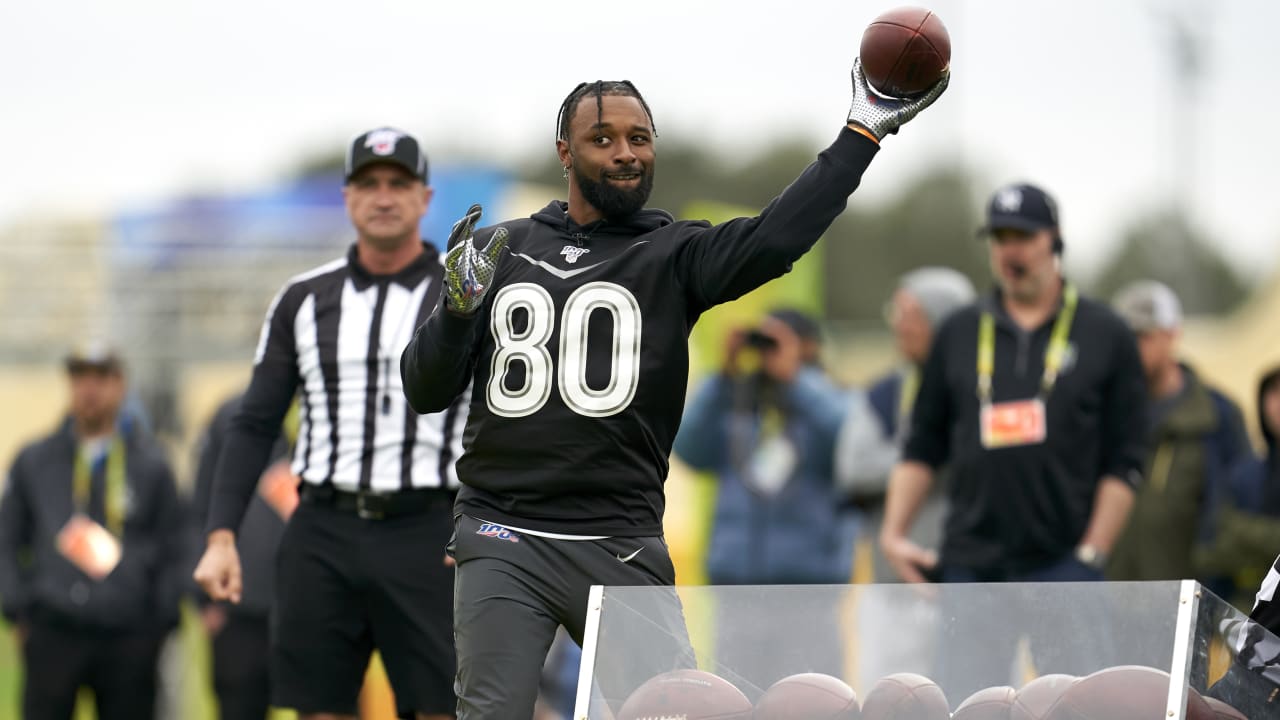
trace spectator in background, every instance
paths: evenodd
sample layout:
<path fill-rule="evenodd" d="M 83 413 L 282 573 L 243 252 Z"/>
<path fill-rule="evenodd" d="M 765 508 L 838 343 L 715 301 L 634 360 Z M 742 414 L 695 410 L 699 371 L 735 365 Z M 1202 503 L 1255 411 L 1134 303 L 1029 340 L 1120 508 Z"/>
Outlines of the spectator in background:
<path fill-rule="evenodd" d="M 271 463 L 262 476 L 235 540 L 241 561 L 244 592 L 240 603 L 213 602 L 197 587 L 196 592 L 202 623 L 211 641 L 213 680 L 221 720 L 263 720 L 269 708 L 269 620 L 275 576 L 276 553 L 288 519 L 298 502 L 297 489 L 298 480 L 289 467 L 289 451 L 296 434 L 296 411 L 287 416 L 284 431 L 271 451 Z M 242 393 L 225 400 L 216 412 L 201 439 L 194 487 L 192 532 L 198 557 L 204 546 L 204 525 L 207 518 L 216 467 L 233 418 L 242 405 Z"/>
<path fill-rule="evenodd" d="M 923 267 L 903 275 L 887 308 L 886 318 L 893 332 L 900 361 L 897 367 L 872 383 L 868 392 L 850 392 L 849 406 L 836 449 L 836 478 L 842 493 L 862 512 L 854 579 L 886 583 L 900 580 L 881 555 L 878 541 L 889 474 L 900 457 L 920 379 L 936 331 L 952 312 L 974 301 L 975 289 L 963 274 L 945 267 Z M 870 687 L 876 680 L 910 665 L 914 658 L 933 656 L 932 632 L 902 633 L 902 626 L 921 628 L 937 625 L 936 605 L 915 594 L 872 592 L 860 595 L 854 636 L 864 651 L 857 666 L 859 686 Z M 940 543 L 945 509 L 945 480 L 940 479 L 924 499 L 909 538 L 924 547 L 935 547 Z"/>
<path fill-rule="evenodd" d="M 25 668 L 21 716 L 29 720 L 65 720 L 72 716 L 80 686 L 92 688 L 99 720 L 135 720 L 155 715 L 158 658 L 163 638 L 177 624 L 181 586 L 181 511 L 172 472 L 155 443 L 139 431 L 122 432 L 119 413 L 126 386 L 121 357 L 101 342 L 74 349 L 66 361 L 71 394 L 69 418 L 54 433 L 23 448 L 12 465 L 0 507 L 0 592 L 5 616 L 16 625 Z"/>
<path fill-rule="evenodd" d="M 818 324 L 808 315 L 792 309 L 774 309 L 755 329 L 740 329 L 728 335 L 721 370 L 706 381 L 690 401 L 674 443 L 674 453 L 695 469 L 715 471 L 718 485 L 707 560 L 707 577 L 713 585 L 845 583 L 850 579 L 856 525 L 853 513 L 842 507 L 833 478 L 834 448 L 847 400 L 819 364 L 820 336 Z M 839 651 L 838 644 L 776 643 L 762 645 L 758 631 L 775 632 L 748 618 L 737 619 L 724 607 L 718 624 L 733 631 L 720 634 L 720 658 L 740 662 L 736 670 L 761 688 L 802 666 L 787 662 L 785 647 L 804 646 L 810 670 L 840 674 L 840 652 L 822 654 L 823 646 Z M 758 363 L 758 370 L 746 370 L 748 354 Z M 740 664 L 748 656 L 756 666 L 755 673 Z M 758 653 L 759 647 L 772 647 L 771 653 Z M 829 637 L 831 624 L 820 630 Z"/>
<path fill-rule="evenodd" d="M 881 535 L 882 551 L 900 577 L 908 581 L 977 582 L 1101 581 L 1105 559 L 1124 526 L 1141 478 L 1145 392 L 1141 365 L 1132 333 L 1108 307 L 1081 295 L 1059 270 L 1063 245 L 1056 203 L 1043 189 L 1016 183 L 993 193 L 981 235 L 989 238 L 989 262 L 997 286 L 994 293 L 953 314 L 940 328 L 923 371 L 903 458 L 891 474 Z M 953 626 L 966 636 L 949 640 L 974 649 L 969 659 L 939 669 L 939 683 L 950 698 L 963 698 L 983 687 L 1008 683 L 1017 635 L 1009 629 L 1026 627 L 1037 666 L 1042 672 L 1076 674 L 1093 670 L 1101 649 L 1084 644 L 1107 640 L 1096 633 L 1079 633 L 1068 642 L 1034 635 L 1055 625 L 1051 616 L 1021 617 L 964 606 L 945 609 L 958 617 Z M 948 511 L 940 556 L 908 539 L 913 521 L 943 464 L 948 467 Z"/>
<path fill-rule="evenodd" d="M 1193 563 L 1194 546 L 1210 539 L 1213 515 L 1233 466 L 1250 452 L 1240 409 L 1220 392 L 1205 383 L 1189 365 L 1180 361 L 1179 344 L 1183 316 L 1178 296 L 1168 287 L 1156 281 L 1138 281 L 1123 288 L 1113 299 L 1113 308 L 1135 333 L 1150 400 L 1145 421 L 1148 454 L 1145 465 L 1145 482 L 1139 490 L 1129 522 L 1114 549 L 1106 571 L 1108 579 L 1135 581 L 1197 578 L 1210 582 Z"/>
<path fill-rule="evenodd" d="M 878 550 L 878 538 L 889 474 L 900 456 L 920 380 L 920 371 L 926 360 L 936 331 L 952 312 L 972 302 L 976 294 L 968 278 L 953 269 L 942 267 L 923 267 L 903 275 L 887 308 L 886 318 L 892 330 L 901 362 L 896 368 L 873 382 L 867 393 L 853 393 L 837 446 L 835 466 L 839 486 L 864 513 L 859 534 L 871 543 L 872 580 L 877 583 L 898 581 L 898 576 L 885 563 Z M 937 483 L 923 504 L 913 529 L 912 540 L 925 546 L 934 546 L 939 542 L 945 503 L 941 483 Z"/>
<path fill-rule="evenodd" d="M 1254 590 L 1261 582 L 1280 543 L 1280 451 L 1277 440 L 1280 436 L 1280 365 L 1264 373 L 1258 385 L 1257 407 L 1260 430 L 1265 442 L 1265 452 L 1261 457 L 1247 456 L 1237 464 L 1230 475 L 1228 501 L 1222 505 L 1216 518 L 1213 542 L 1197 551 L 1197 566 L 1208 572 L 1228 576 L 1232 581 L 1225 598 L 1244 610 L 1254 605 Z"/>
<path fill-rule="evenodd" d="M 1262 377 L 1258 387 L 1257 405 L 1260 430 L 1265 442 L 1265 453 L 1260 457 L 1250 457 L 1240 463 L 1233 473 L 1231 483 L 1234 493 L 1240 500 L 1242 508 L 1280 519 L 1280 450 L 1277 445 L 1280 434 L 1280 366 L 1269 369 Z"/>

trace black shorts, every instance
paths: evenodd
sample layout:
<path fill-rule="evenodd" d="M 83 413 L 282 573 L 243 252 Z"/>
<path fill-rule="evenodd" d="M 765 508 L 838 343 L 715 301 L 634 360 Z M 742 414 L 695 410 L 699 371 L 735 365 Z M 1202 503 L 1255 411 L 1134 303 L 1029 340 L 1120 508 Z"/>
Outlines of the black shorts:
<path fill-rule="evenodd" d="M 452 687 L 456 667 L 452 634 L 453 568 L 445 566 L 445 550 L 452 528 L 451 500 L 444 494 L 424 512 L 375 520 L 360 519 L 355 513 L 305 501 L 291 517 L 278 550 L 276 594 L 272 617 L 272 704 L 306 713 L 354 714 L 372 650 L 378 648 L 394 693 L 398 715 L 454 713 L 456 702 Z"/>
<path fill-rule="evenodd" d="M 458 720 L 506 720 L 531 717 L 543 664 L 557 628 L 562 624 L 577 643 L 582 644 L 590 585 L 672 586 L 676 577 L 665 541 L 661 537 L 604 539 L 595 541 L 550 539 L 514 531 L 464 515 L 458 517 L 452 550 L 458 563 L 455 608 L 455 637 L 458 656 Z M 611 640 L 629 651 L 625 677 L 596 677 L 603 696 L 616 710 L 641 679 L 679 667 L 695 667 L 679 599 L 672 587 L 647 597 L 653 603 L 641 612 L 650 622 L 634 629 L 640 636 L 633 642 L 619 636 Z"/>

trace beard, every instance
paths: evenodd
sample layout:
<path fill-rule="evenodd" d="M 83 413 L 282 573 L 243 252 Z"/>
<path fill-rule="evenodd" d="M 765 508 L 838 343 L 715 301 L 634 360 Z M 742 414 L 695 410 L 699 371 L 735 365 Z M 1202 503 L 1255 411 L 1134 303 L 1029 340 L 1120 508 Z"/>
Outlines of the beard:
<path fill-rule="evenodd" d="M 598 210 L 607 219 L 611 221 L 618 220 L 634 214 L 645 206 L 652 191 L 654 176 L 652 167 L 641 168 L 638 164 L 634 169 L 628 168 L 626 172 L 638 172 L 640 176 L 638 185 L 633 189 L 627 190 L 621 189 L 608 182 L 604 169 L 600 171 L 598 180 L 590 177 L 579 166 L 575 158 L 573 166 L 573 176 L 585 200 Z"/>

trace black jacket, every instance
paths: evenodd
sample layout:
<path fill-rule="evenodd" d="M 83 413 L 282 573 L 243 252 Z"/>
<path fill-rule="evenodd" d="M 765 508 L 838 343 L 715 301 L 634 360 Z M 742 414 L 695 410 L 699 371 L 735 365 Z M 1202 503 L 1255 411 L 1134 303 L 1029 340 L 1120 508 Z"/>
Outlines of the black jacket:
<path fill-rule="evenodd" d="M 1043 443 L 995 449 L 983 448 L 980 437 L 977 380 L 977 352 L 980 315 L 989 309 L 996 321 L 992 401 L 996 403 L 1036 398 L 1042 382 L 1045 353 L 1057 313 L 1034 331 L 1024 332 L 1005 314 L 998 296 L 991 295 L 953 314 L 940 328 L 923 372 L 904 458 L 937 467 L 949 465 L 949 511 L 945 526 L 940 563 L 977 572 L 983 579 L 1003 579 L 1051 565 L 1069 556 L 1087 528 L 1099 479 L 1111 475 L 1137 486 L 1145 454 L 1146 386 L 1133 334 L 1109 308 L 1081 296 L 1071 327 L 1066 361 L 1046 403 L 1047 439 Z"/>
<path fill-rule="evenodd" d="M 438 309 L 416 334 L 401 358 L 404 387 L 411 406 L 419 412 L 440 411 L 473 381 L 472 399 L 457 471 L 462 485 L 457 508 L 482 519 L 534 530 L 592 535 L 653 536 L 661 533 L 668 459 L 683 410 L 689 367 L 688 335 L 699 316 L 712 306 L 732 300 L 782 274 L 815 243 L 846 204 L 879 146 L 847 128 L 788 188 L 756 217 L 739 218 L 714 226 L 704 221 L 676 221 L 660 210 L 643 210 L 622 222 L 574 226 L 563 203 L 554 202 L 532 217 L 503 223 L 512 237 L 477 316 L 467 319 Z M 495 229 L 477 232 L 476 244 L 482 247 Z"/>
<path fill-rule="evenodd" d="M 56 550 L 56 536 L 75 512 L 72 488 L 77 443 L 68 421 L 53 434 L 22 449 L 12 466 L 0 505 L 0 590 L 5 618 L 20 621 L 34 617 L 92 628 L 166 628 L 176 624 L 185 568 L 182 538 L 183 516 L 171 470 L 155 443 L 140 433 L 128 433 L 125 439 L 126 506 L 121 561 L 107 577 L 95 582 Z M 91 510 L 90 517 L 102 524 L 104 519 Z"/>

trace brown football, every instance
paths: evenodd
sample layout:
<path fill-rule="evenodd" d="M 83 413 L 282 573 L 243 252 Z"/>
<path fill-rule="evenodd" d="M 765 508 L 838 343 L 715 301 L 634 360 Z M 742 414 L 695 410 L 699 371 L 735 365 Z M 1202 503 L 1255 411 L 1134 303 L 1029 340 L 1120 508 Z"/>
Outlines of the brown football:
<path fill-rule="evenodd" d="M 1166 716 L 1170 677 L 1167 672 L 1146 666 L 1127 665 L 1106 668 L 1076 681 L 1060 696 L 1059 700 L 1046 716 L 1044 720 L 1138 720 L 1144 718 L 1158 719 Z M 1187 693 L 1185 720 L 1215 720 L 1214 712 L 1199 694 L 1193 690 Z"/>
<path fill-rule="evenodd" d="M 932 86 L 949 66 L 951 54 L 951 44 L 949 35 L 941 20 L 930 10 L 917 7 L 900 7 L 888 11 L 875 18 L 862 35 L 859 54 L 864 74 L 870 86 L 880 94 L 891 97 L 908 97 L 922 93 Z"/>
<path fill-rule="evenodd" d="M 646 681 L 629 696 L 617 715 L 618 720 L 645 720 L 649 718 L 678 717 L 690 720 L 751 720 L 753 705 L 740 690 L 725 679 L 708 672 L 691 669 L 684 669 L 661 674 Z"/>
<path fill-rule="evenodd" d="M 821 673 L 801 673 L 783 678 L 769 687 L 756 703 L 754 720 L 859 720 L 861 716 L 860 708 L 855 692 L 841 679 Z"/>
<path fill-rule="evenodd" d="M 1010 712 L 1017 693 L 1014 688 L 1006 686 L 984 688 L 974 693 L 957 707 L 952 716 L 952 720 L 1010 720 Z"/>
<path fill-rule="evenodd" d="M 867 695 L 862 707 L 862 720 L 950 720 L 950 709 L 943 691 L 929 678 L 914 673 L 897 673 L 885 677 L 876 682 Z"/>

